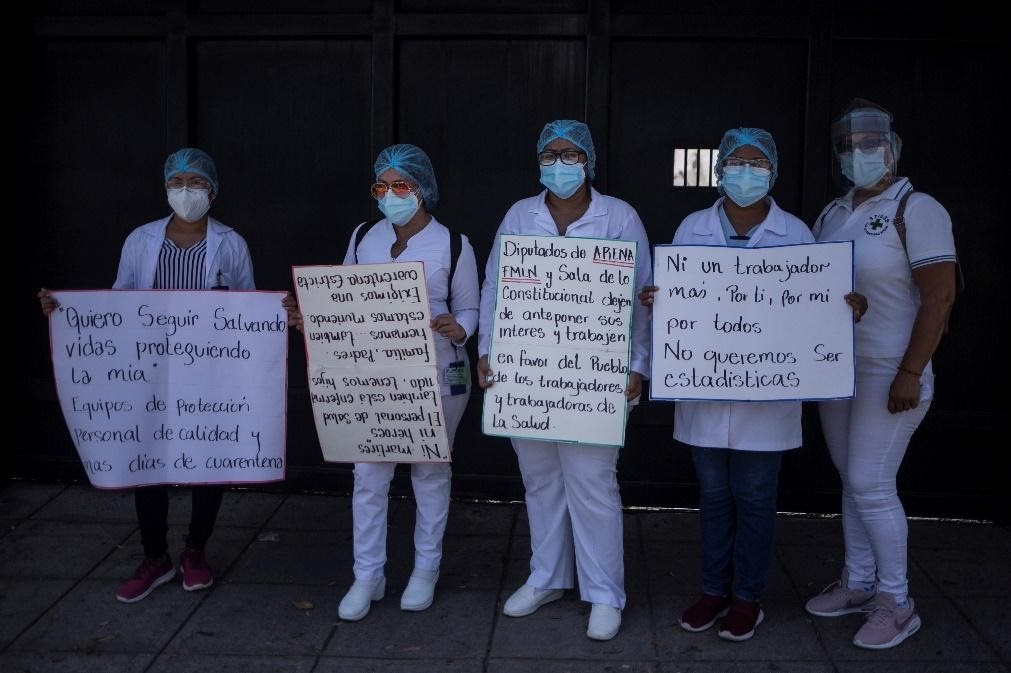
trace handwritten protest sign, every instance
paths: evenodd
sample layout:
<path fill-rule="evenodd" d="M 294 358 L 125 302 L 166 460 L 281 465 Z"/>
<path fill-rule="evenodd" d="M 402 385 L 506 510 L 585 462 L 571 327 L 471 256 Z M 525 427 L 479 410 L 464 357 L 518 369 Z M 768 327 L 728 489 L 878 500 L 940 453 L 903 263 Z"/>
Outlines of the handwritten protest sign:
<path fill-rule="evenodd" d="M 73 440 L 92 485 L 109 488 L 171 483 L 245 483 L 279 481 L 285 477 L 285 439 L 287 326 L 279 292 L 163 291 L 105 291 L 54 291 L 59 307 L 50 317 L 53 365 L 60 404 Z"/>
<path fill-rule="evenodd" d="M 425 273 L 422 262 L 405 263 L 294 267 L 293 272 L 300 309 L 303 315 L 312 404 L 317 430 L 325 460 L 333 462 L 445 462 L 451 460 L 445 428 Z"/>
<path fill-rule="evenodd" d="M 743 248 L 668 245 L 655 247 L 654 282 L 659 288 L 653 303 L 651 399 L 782 400 L 844 398 L 854 395 L 853 313 L 843 298 L 853 287 L 852 242 L 840 242 L 773 247 Z"/>
<path fill-rule="evenodd" d="M 497 273 L 497 295 L 489 358 L 495 384 L 485 394 L 482 426 L 486 434 L 537 439 L 622 446 L 624 439 L 626 401 L 624 395 L 629 373 L 631 306 L 634 290 L 636 243 L 601 239 L 505 235 L 501 237 Z"/>

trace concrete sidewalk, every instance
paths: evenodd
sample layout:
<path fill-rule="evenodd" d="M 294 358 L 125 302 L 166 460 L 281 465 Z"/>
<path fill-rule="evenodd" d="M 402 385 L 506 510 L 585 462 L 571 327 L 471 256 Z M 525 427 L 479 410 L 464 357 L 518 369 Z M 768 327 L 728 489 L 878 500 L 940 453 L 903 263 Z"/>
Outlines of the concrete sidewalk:
<path fill-rule="evenodd" d="M 526 578 L 530 542 L 523 505 L 453 503 L 450 515 L 441 577 L 434 605 L 422 614 L 399 611 L 399 598 L 412 566 L 413 502 L 399 499 L 391 503 L 387 595 L 361 623 L 339 622 L 335 606 L 352 580 L 350 499 L 345 497 L 228 491 L 208 553 L 217 583 L 204 592 L 186 593 L 176 580 L 135 605 L 118 604 L 113 595 L 119 583 L 131 574 L 141 556 L 131 492 L 100 492 L 89 487 L 0 481 L 0 671 L 304 672 L 591 673 L 741 673 L 776 671 L 786 673 L 1007 673 L 1011 652 L 1011 531 L 1003 526 L 918 521 L 910 523 L 910 585 L 924 623 L 920 632 L 897 648 L 877 653 L 858 649 L 849 643 L 862 618 L 812 619 L 803 610 L 803 602 L 839 574 L 842 536 L 838 520 L 781 517 L 777 555 L 764 604 L 766 619 L 752 640 L 742 643 L 722 642 L 713 630 L 693 635 L 677 627 L 677 616 L 699 593 L 698 517 L 693 513 L 636 511 L 626 513 L 625 554 L 628 602 L 619 636 L 602 644 L 585 638 L 588 608 L 573 591 L 525 619 L 501 616 L 502 601 Z M 170 553 L 178 556 L 189 513 L 189 492 L 181 488 L 171 499 Z"/>

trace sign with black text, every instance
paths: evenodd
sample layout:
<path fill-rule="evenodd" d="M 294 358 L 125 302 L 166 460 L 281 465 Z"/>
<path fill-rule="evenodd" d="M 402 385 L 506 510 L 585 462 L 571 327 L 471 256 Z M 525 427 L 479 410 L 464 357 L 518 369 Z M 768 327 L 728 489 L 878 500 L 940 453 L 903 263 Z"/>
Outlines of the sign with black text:
<path fill-rule="evenodd" d="M 309 374 L 309 391 L 324 459 L 331 462 L 449 462 L 450 453 L 443 415 L 439 371 L 432 330 L 426 278 L 422 262 L 298 267 L 292 268 L 300 310 L 303 316 Z"/>
<path fill-rule="evenodd" d="M 654 283 L 658 288 L 652 310 L 651 400 L 719 400 L 748 401 L 832 399 L 852 397 L 854 389 L 854 356 L 853 313 L 843 297 L 853 289 L 852 242 L 827 243 L 753 248 L 676 245 L 654 246 Z"/>
<path fill-rule="evenodd" d="M 631 317 L 635 274 L 636 243 L 602 239 L 502 235 L 497 268 L 497 293 L 489 356 L 494 385 L 485 391 L 482 428 L 486 434 L 534 439 L 619 446 L 624 443 L 626 401 L 624 396 L 629 374 Z"/>
<path fill-rule="evenodd" d="M 279 292 L 147 290 L 54 291 L 59 306 L 50 316 L 52 354 L 57 390 L 66 423 L 92 485 L 109 488 L 158 484 L 259 483 L 285 479 L 285 446 L 287 323 Z"/>

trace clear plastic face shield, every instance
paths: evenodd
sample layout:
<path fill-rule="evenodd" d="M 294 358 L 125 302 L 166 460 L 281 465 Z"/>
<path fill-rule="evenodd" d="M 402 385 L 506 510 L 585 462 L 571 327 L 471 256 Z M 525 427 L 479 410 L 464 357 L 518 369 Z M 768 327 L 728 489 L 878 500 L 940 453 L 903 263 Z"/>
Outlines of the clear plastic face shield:
<path fill-rule="evenodd" d="M 847 190 L 852 186 L 865 189 L 889 183 L 897 174 L 897 164 L 901 148 L 901 139 L 891 129 L 892 116 L 885 110 L 878 107 L 851 107 L 831 127 L 832 146 L 835 158 L 833 174 L 841 186 Z"/>

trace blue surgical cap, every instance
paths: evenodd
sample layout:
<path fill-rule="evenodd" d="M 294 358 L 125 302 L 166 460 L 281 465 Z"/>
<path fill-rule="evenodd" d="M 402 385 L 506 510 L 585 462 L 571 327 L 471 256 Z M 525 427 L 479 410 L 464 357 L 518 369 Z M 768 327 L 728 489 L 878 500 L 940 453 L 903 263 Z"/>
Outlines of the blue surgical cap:
<path fill-rule="evenodd" d="M 716 172 L 718 179 L 722 183 L 723 175 L 723 163 L 735 150 L 743 146 L 751 146 L 761 151 L 772 164 L 772 173 L 770 177 L 769 187 L 770 191 L 778 176 L 778 153 L 772 135 L 764 129 L 747 127 L 740 127 L 726 131 L 719 145 Z M 719 194 L 724 194 L 724 190 L 722 184 L 718 185 Z"/>
<path fill-rule="evenodd" d="M 439 200 L 439 193 L 436 180 L 431 162 L 427 154 L 420 148 L 411 144 L 396 144 L 382 150 L 376 160 L 374 167 L 374 173 L 377 180 L 383 172 L 389 169 L 394 169 L 402 175 L 420 186 L 426 210 L 434 209 L 437 205 Z"/>
<path fill-rule="evenodd" d="M 537 154 L 541 153 L 549 143 L 558 138 L 564 138 L 573 143 L 587 155 L 587 177 L 593 179 L 595 175 L 595 167 L 596 155 L 590 131 L 585 123 L 574 120 L 561 119 L 550 122 L 544 126 L 537 144 Z"/>
<path fill-rule="evenodd" d="M 164 179 L 166 183 L 177 174 L 187 172 L 196 174 L 204 178 L 211 184 L 214 194 L 220 194 L 216 167 L 212 158 L 202 150 L 194 148 L 183 148 L 168 156 L 164 166 Z"/>

